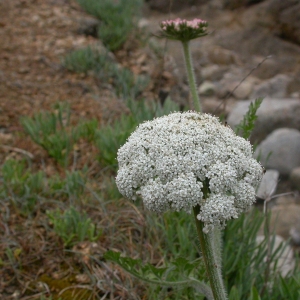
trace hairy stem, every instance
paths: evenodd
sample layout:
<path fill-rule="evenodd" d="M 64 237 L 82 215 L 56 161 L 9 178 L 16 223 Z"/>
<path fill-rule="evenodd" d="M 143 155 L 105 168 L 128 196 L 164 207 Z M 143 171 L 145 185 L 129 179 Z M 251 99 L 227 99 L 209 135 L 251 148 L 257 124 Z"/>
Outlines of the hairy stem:
<path fill-rule="evenodd" d="M 196 84 L 194 71 L 192 63 L 192 60 L 190 52 L 189 42 L 188 41 L 186 42 L 182 42 L 184 54 L 185 62 L 188 78 L 189 85 L 193 101 L 194 109 L 199 112 L 203 112 L 202 111 L 200 100 L 198 93 Z"/>
<path fill-rule="evenodd" d="M 204 223 L 196 218 L 200 211 L 200 206 L 198 205 L 193 208 L 196 225 L 202 253 L 210 283 L 213 294 L 215 300 L 226 300 L 227 298 L 222 277 L 221 272 L 221 259 L 218 255 L 219 251 L 215 248 L 219 245 L 215 245 L 214 232 L 207 233 L 207 234 L 203 232 Z"/>

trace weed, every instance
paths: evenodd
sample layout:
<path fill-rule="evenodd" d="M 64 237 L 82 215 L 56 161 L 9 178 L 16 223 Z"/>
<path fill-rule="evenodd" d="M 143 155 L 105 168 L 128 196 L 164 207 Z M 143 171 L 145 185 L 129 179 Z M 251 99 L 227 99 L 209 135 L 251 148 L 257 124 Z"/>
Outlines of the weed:
<path fill-rule="evenodd" d="M 104 44 L 109 50 L 114 51 L 120 48 L 128 38 L 130 34 L 134 27 L 136 17 L 140 12 L 141 6 L 143 2 L 142 0 L 120 0 L 116 1 L 106 0 L 99 1 L 95 0 L 76 0 L 83 8 L 86 12 L 94 16 L 99 19 L 101 23 L 98 29 L 98 33 L 99 37 L 103 42 Z"/>
<path fill-rule="evenodd" d="M 102 54 L 96 49 L 91 48 L 93 47 L 88 46 L 88 47 L 80 49 L 75 50 L 68 54 L 64 59 L 62 63 L 64 67 L 71 71 L 81 73 L 87 73 L 88 71 L 100 69 L 105 69 L 108 64 L 107 59 L 108 61 L 108 56 L 104 54 Z"/>
<path fill-rule="evenodd" d="M 117 165 L 116 156 L 117 158 L 117 152 L 120 146 L 125 143 L 130 134 L 134 130 L 137 125 L 135 118 L 131 115 L 123 115 L 111 125 L 107 125 L 100 128 L 96 133 L 96 145 L 100 151 L 99 159 L 102 164 L 116 169 Z"/>
<path fill-rule="evenodd" d="M 86 213 L 81 213 L 72 206 L 63 212 L 58 210 L 52 211 L 47 211 L 47 215 L 53 225 L 54 230 L 56 234 L 62 238 L 65 247 L 70 247 L 77 243 L 82 241 L 87 240 L 92 242 L 97 240 L 102 234 L 102 230 L 97 230 L 91 219 L 87 215 Z"/>
<path fill-rule="evenodd" d="M 84 138 L 88 140 L 90 142 L 94 140 L 95 138 L 95 134 L 98 127 L 98 122 L 95 118 L 91 120 L 79 123 L 75 132 L 77 133 L 77 135 L 76 140 L 80 138 Z"/>
<path fill-rule="evenodd" d="M 70 118 L 70 109 L 69 105 L 64 103 L 65 104 L 58 104 L 56 112 L 44 112 L 35 114 L 33 118 L 27 117 L 21 118 L 21 123 L 25 131 L 29 134 L 33 141 L 44 148 L 48 152 L 49 156 L 55 158 L 58 163 L 64 166 L 68 166 L 68 161 L 69 155 L 73 147 L 76 135 L 73 131 L 69 132 L 66 130 L 69 124 Z"/>
<path fill-rule="evenodd" d="M 70 172 L 67 171 L 66 173 L 65 186 L 66 193 L 68 194 L 70 200 L 75 199 L 77 199 L 83 194 L 85 185 L 86 183 L 86 178 L 80 171 L 76 171 Z"/>
<path fill-rule="evenodd" d="M 8 198 L 13 204 L 17 208 L 24 214 L 32 212 L 39 198 L 39 194 L 44 191 L 44 183 L 45 177 L 44 173 L 40 171 L 36 173 L 31 173 L 30 170 L 26 169 L 26 165 L 25 161 L 17 161 L 12 159 L 6 161 L 2 166 L 3 186 L 0 190 L 4 198 Z"/>
<path fill-rule="evenodd" d="M 139 76 L 136 77 L 129 69 L 120 67 L 118 64 L 112 61 L 107 53 L 100 53 L 98 49 L 93 49 L 89 46 L 82 49 L 75 50 L 66 56 L 63 62 L 63 66 L 69 70 L 74 72 L 81 73 L 86 73 L 89 71 L 93 71 L 96 77 L 97 77 L 103 82 L 112 84 L 115 88 L 115 92 L 117 96 L 126 99 L 130 97 L 135 97 L 145 88 L 148 83 L 148 78 L 146 78 Z"/>

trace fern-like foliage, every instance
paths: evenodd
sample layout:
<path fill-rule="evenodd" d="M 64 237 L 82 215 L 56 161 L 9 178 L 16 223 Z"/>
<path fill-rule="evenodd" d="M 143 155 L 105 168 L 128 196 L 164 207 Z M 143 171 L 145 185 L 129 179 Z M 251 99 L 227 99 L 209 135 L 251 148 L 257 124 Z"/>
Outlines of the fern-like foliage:
<path fill-rule="evenodd" d="M 241 134 L 242 137 L 248 140 L 254 128 L 256 119 L 257 119 L 257 111 L 259 108 L 263 100 L 263 98 L 258 98 L 253 102 L 251 102 L 248 111 L 244 116 L 244 117 L 241 122 L 237 125 L 235 130 L 237 134 Z"/>
<path fill-rule="evenodd" d="M 140 259 L 133 259 L 129 257 L 121 257 L 121 253 L 112 251 L 108 251 L 104 254 L 104 258 L 117 264 L 133 276 L 145 282 L 152 284 L 157 284 L 161 286 L 165 286 L 175 288 L 192 287 L 205 296 L 209 300 L 214 300 L 210 287 L 204 282 L 196 279 L 199 275 L 199 269 L 203 269 L 202 259 L 198 259 L 191 262 L 184 258 L 180 257 L 168 266 L 157 268 L 151 264 L 143 264 Z"/>

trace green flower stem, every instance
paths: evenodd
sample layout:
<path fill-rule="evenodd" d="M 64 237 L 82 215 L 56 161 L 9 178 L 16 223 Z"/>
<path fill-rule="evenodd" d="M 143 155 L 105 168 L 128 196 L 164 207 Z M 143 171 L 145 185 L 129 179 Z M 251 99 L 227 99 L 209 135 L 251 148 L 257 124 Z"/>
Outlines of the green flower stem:
<path fill-rule="evenodd" d="M 218 249 L 216 249 L 217 245 L 215 245 L 214 232 L 211 232 L 207 234 L 203 232 L 204 223 L 196 218 L 200 211 L 200 206 L 198 205 L 193 208 L 196 225 L 202 253 L 210 283 L 213 294 L 215 300 L 226 300 L 227 298 L 225 290 L 221 273 L 221 264 L 220 266 L 221 259 L 218 255 Z"/>
<path fill-rule="evenodd" d="M 189 41 L 182 41 L 183 48 L 185 61 L 188 78 L 190 89 L 192 96 L 193 101 L 194 109 L 199 112 L 202 112 L 201 105 L 198 93 L 196 84 L 194 71 L 193 69 L 192 60 L 190 52 Z"/>

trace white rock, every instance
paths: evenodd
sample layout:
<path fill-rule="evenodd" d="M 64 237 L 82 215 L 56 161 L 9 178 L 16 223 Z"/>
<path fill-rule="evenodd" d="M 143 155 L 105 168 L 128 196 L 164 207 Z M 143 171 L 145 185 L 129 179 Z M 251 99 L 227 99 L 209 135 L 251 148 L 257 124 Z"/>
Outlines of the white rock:
<path fill-rule="evenodd" d="M 289 175 L 294 168 L 300 166 L 300 157 L 299 153 L 300 145 L 300 132 L 295 129 L 285 128 L 281 128 L 274 131 L 263 140 L 257 148 L 255 153 L 255 157 L 259 157 L 261 164 L 267 169 L 274 169 L 279 171 L 283 175 Z"/>
<path fill-rule="evenodd" d="M 300 130 L 300 101 L 296 99 L 264 99 L 260 107 L 257 112 L 258 118 L 255 123 L 255 127 L 252 133 L 251 140 L 259 142 L 264 139 L 267 135 L 277 128 L 284 127 L 294 128 Z M 238 101 L 230 113 L 227 120 L 228 124 L 233 128 L 241 121 L 248 110 L 250 104 L 254 100 L 250 100 L 246 101 Z"/>
<path fill-rule="evenodd" d="M 278 253 L 274 257 L 278 259 L 276 270 L 280 272 L 281 276 L 284 277 L 295 268 L 295 262 L 293 249 L 288 245 L 286 245 L 286 242 L 281 236 L 277 235 L 274 237 L 270 236 L 270 244 L 272 244 L 273 240 L 271 239 L 275 238 L 274 243 L 271 253 L 269 255 L 275 254 L 276 251 L 279 247 L 279 249 Z M 257 244 L 260 244 L 265 241 L 265 236 L 257 236 L 256 240 Z M 270 267 L 272 270 L 274 267 L 274 263 L 272 263 Z M 265 263 L 267 261 L 267 257 L 265 257 L 264 259 Z"/>

